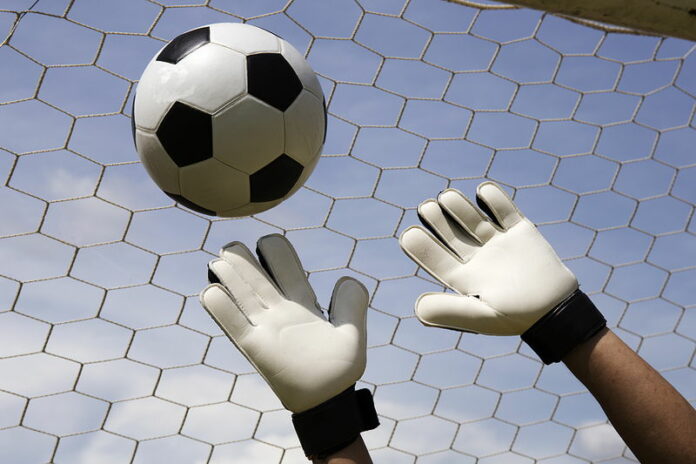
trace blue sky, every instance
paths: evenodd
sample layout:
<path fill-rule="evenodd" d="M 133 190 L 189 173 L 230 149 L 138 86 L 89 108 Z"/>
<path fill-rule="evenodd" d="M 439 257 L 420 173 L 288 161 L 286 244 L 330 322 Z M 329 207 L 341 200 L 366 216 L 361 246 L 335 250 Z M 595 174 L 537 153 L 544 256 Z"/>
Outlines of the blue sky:
<path fill-rule="evenodd" d="M 361 279 L 371 292 L 368 364 L 362 383 L 373 390 L 383 426 L 365 435 L 377 463 L 530 463 L 631 462 L 629 453 L 584 388 L 560 365 L 544 367 L 518 338 L 476 336 L 422 327 L 413 316 L 412 304 L 420 293 L 442 289 L 400 252 L 395 236 L 416 221 L 415 206 L 449 186 L 471 195 L 484 178 L 501 182 L 556 249 L 619 334 L 693 402 L 696 383 L 694 356 L 696 337 L 696 171 L 695 144 L 696 52 L 691 41 L 603 32 L 530 10 L 480 11 L 438 0 L 258 0 L 166 1 L 128 0 L 76 0 L 68 12 L 68 0 L 42 0 L 20 21 L 7 46 L 0 47 L 0 399 L 0 461 L 15 462 L 86 462 L 149 462 L 162 452 L 170 462 L 303 462 L 287 412 L 200 307 L 195 296 L 206 283 L 205 265 L 223 244 L 238 239 L 253 248 L 257 237 L 282 232 L 295 244 L 322 303 L 326 305 L 335 280 L 345 274 Z M 129 110 L 135 82 L 152 56 L 170 39 L 192 27 L 221 21 L 246 21 L 282 36 L 302 52 L 319 75 L 330 112 L 324 155 L 305 187 L 280 206 L 250 219 L 209 219 L 175 206 L 148 178 L 131 143 Z M 10 0 L 0 9 L 0 37 L 7 37 L 18 12 L 34 1 Z"/>

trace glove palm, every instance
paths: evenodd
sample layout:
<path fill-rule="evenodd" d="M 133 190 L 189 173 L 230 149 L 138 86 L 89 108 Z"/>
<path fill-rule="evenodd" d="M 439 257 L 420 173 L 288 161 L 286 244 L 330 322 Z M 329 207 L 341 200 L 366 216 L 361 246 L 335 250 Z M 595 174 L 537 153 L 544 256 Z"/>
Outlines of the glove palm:
<path fill-rule="evenodd" d="M 211 280 L 216 282 L 205 289 L 200 296 L 202 304 L 227 335 L 266 380 L 286 408 L 296 413 L 307 410 L 337 395 L 355 384 L 364 371 L 366 360 L 366 336 L 365 323 L 368 295 L 364 287 L 354 279 L 342 278 L 336 284 L 331 301 L 328 320 L 324 315 L 289 242 L 280 235 L 272 235 L 260 239 L 258 252 L 265 269 L 257 261 L 248 249 L 240 243 L 233 243 L 223 248 L 221 258 L 210 263 Z"/>
<path fill-rule="evenodd" d="M 458 191 L 450 189 L 441 193 L 437 200 L 428 200 L 419 206 L 419 216 L 433 234 L 418 226 L 407 229 L 400 238 L 400 243 L 405 252 L 430 274 L 457 293 L 425 293 L 416 302 L 416 313 L 423 324 L 487 334 L 514 335 L 523 333 L 556 305 L 579 287 L 574 276 L 559 259 L 552 248 L 529 220 L 523 216 L 503 191 L 492 182 L 479 185 L 477 195 L 483 209 L 488 211 L 494 222 L 490 221 Z"/>

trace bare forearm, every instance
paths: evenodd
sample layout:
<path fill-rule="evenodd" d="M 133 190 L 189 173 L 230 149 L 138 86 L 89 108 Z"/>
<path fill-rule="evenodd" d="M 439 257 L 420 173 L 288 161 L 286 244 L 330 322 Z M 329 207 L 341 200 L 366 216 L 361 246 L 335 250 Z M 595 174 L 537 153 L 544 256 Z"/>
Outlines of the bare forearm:
<path fill-rule="evenodd" d="M 325 459 L 313 460 L 313 464 L 372 464 L 372 461 L 365 445 L 361 437 L 358 437 L 354 442 L 343 449 L 331 455 Z"/>
<path fill-rule="evenodd" d="M 562 360 L 595 397 L 618 432 L 642 464 L 663 464 L 696 462 L 696 411 L 663 377 L 629 348 L 624 342 L 606 328 L 594 337 L 575 349 Z"/>

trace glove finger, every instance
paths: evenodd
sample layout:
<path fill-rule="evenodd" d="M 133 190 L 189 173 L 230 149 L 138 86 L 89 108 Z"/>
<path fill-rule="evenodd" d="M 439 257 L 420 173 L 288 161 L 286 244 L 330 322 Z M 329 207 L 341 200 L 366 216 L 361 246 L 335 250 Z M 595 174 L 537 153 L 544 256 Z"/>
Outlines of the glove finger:
<path fill-rule="evenodd" d="M 237 279 L 246 283 L 261 301 L 263 306 L 268 307 L 278 303 L 282 300 L 282 296 L 275 284 L 258 262 L 256 258 L 245 245 L 239 242 L 232 242 L 222 248 L 220 255 L 223 260 L 231 265 L 237 275 Z M 235 289 L 228 287 L 229 290 L 234 293 Z"/>
<path fill-rule="evenodd" d="M 294 301 L 304 307 L 320 314 L 322 313 L 318 306 L 316 296 L 308 281 L 307 276 L 291 243 L 284 236 L 277 234 L 272 234 L 262 237 L 257 243 L 257 253 L 263 266 L 273 278 L 287 299 Z"/>
<path fill-rule="evenodd" d="M 442 293 L 427 293 L 420 296 L 416 303 L 415 311 L 418 318 L 422 323 L 429 326 L 442 327 L 483 334 L 500 335 L 514 335 L 522 333 L 524 329 L 517 327 L 512 320 L 503 314 L 496 311 L 478 298 L 471 296 Z"/>
<path fill-rule="evenodd" d="M 262 311 L 269 308 L 268 304 L 257 294 L 251 286 L 246 278 L 240 274 L 238 270 L 228 262 L 222 259 L 217 259 L 212 261 L 208 264 L 209 274 L 212 273 L 215 278 L 210 281 L 218 282 L 224 287 L 226 292 L 230 295 L 237 306 L 244 311 L 247 316 L 252 317 Z"/>
<path fill-rule="evenodd" d="M 369 295 L 367 289 L 358 280 L 348 277 L 342 277 L 337 281 L 332 294 L 329 310 L 329 319 L 332 324 L 339 328 L 345 325 L 351 326 L 361 338 L 364 338 L 366 331 L 366 314 L 369 301 Z"/>
<path fill-rule="evenodd" d="M 522 220 L 523 216 L 506 193 L 496 184 L 492 182 L 484 182 L 477 187 L 477 202 L 481 208 L 485 212 L 502 228 L 506 230 L 513 226 Z"/>
<path fill-rule="evenodd" d="M 457 271 L 464 264 L 457 256 L 423 228 L 418 226 L 412 226 L 405 230 L 401 235 L 399 240 L 401 247 L 408 256 L 435 278 L 444 284 L 462 293 L 467 293 L 461 282 L 455 282 Z"/>
<path fill-rule="evenodd" d="M 247 316 L 239 307 L 222 285 L 214 284 L 207 287 L 200 293 L 199 298 L 203 307 L 210 315 L 226 334 L 229 338 L 240 344 L 243 339 L 248 332 L 253 329 L 253 325 Z"/>
<path fill-rule="evenodd" d="M 478 240 L 473 238 L 464 230 L 451 219 L 447 217 L 441 208 L 435 200 L 427 200 L 418 206 L 418 214 L 421 221 L 429 230 L 454 252 L 465 262 L 475 253 L 479 245 Z"/>
<path fill-rule="evenodd" d="M 447 189 L 438 195 L 438 202 L 443 210 L 474 238 L 481 243 L 485 243 L 496 234 L 496 230 L 489 221 L 481 213 L 460 191 L 453 189 Z"/>

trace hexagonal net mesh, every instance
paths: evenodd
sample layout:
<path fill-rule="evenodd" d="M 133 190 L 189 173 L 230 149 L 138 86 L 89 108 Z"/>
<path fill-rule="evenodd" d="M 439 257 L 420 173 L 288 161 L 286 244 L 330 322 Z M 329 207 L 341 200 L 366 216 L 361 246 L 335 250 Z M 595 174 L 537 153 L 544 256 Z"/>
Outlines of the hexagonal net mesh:
<path fill-rule="evenodd" d="M 373 390 L 382 426 L 364 435 L 376 463 L 570 463 L 635 461 L 588 392 L 561 365 L 544 366 L 517 337 L 487 337 L 422 327 L 413 316 L 413 301 L 422 292 L 443 289 L 402 254 L 394 237 L 416 221 L 415 206 L 444 188 L 455 187 L 470 195 L 484 178 L 502 183 L 546 236 L 621 337 L 692 401 L 696 400 L 694 349 L 696 338 L 696 174 L 694 109 L 696 60 L 693 43 L 675 39 L 608 33 L 531 10 L 481 10 L 436 0 L 160 0 L 10 0 L 0 11 L 0 70 L 0 461 L 11 463 L 305 463 L 286 410 L 200 307 L 196 295 L 206 284 L 205 265 L 225 242 L 241 240 L 251 247 L 264 233 L 283 232 L 295 245 L 324 304 L 338 276 L 354 275 L 370 289 L 368 366 L 362 383 Z M 168 40 L 194 26 L 223 21 L 246 21 L 279 34 L 306 53 L 325 90 L 330 117 L 324 156 L 306 186 L 282 205 L 253 218 L 212 220 L 177 206 L 150 181 L 138 160 L 130 136 L 130 97 L 147 60 Z"/>

